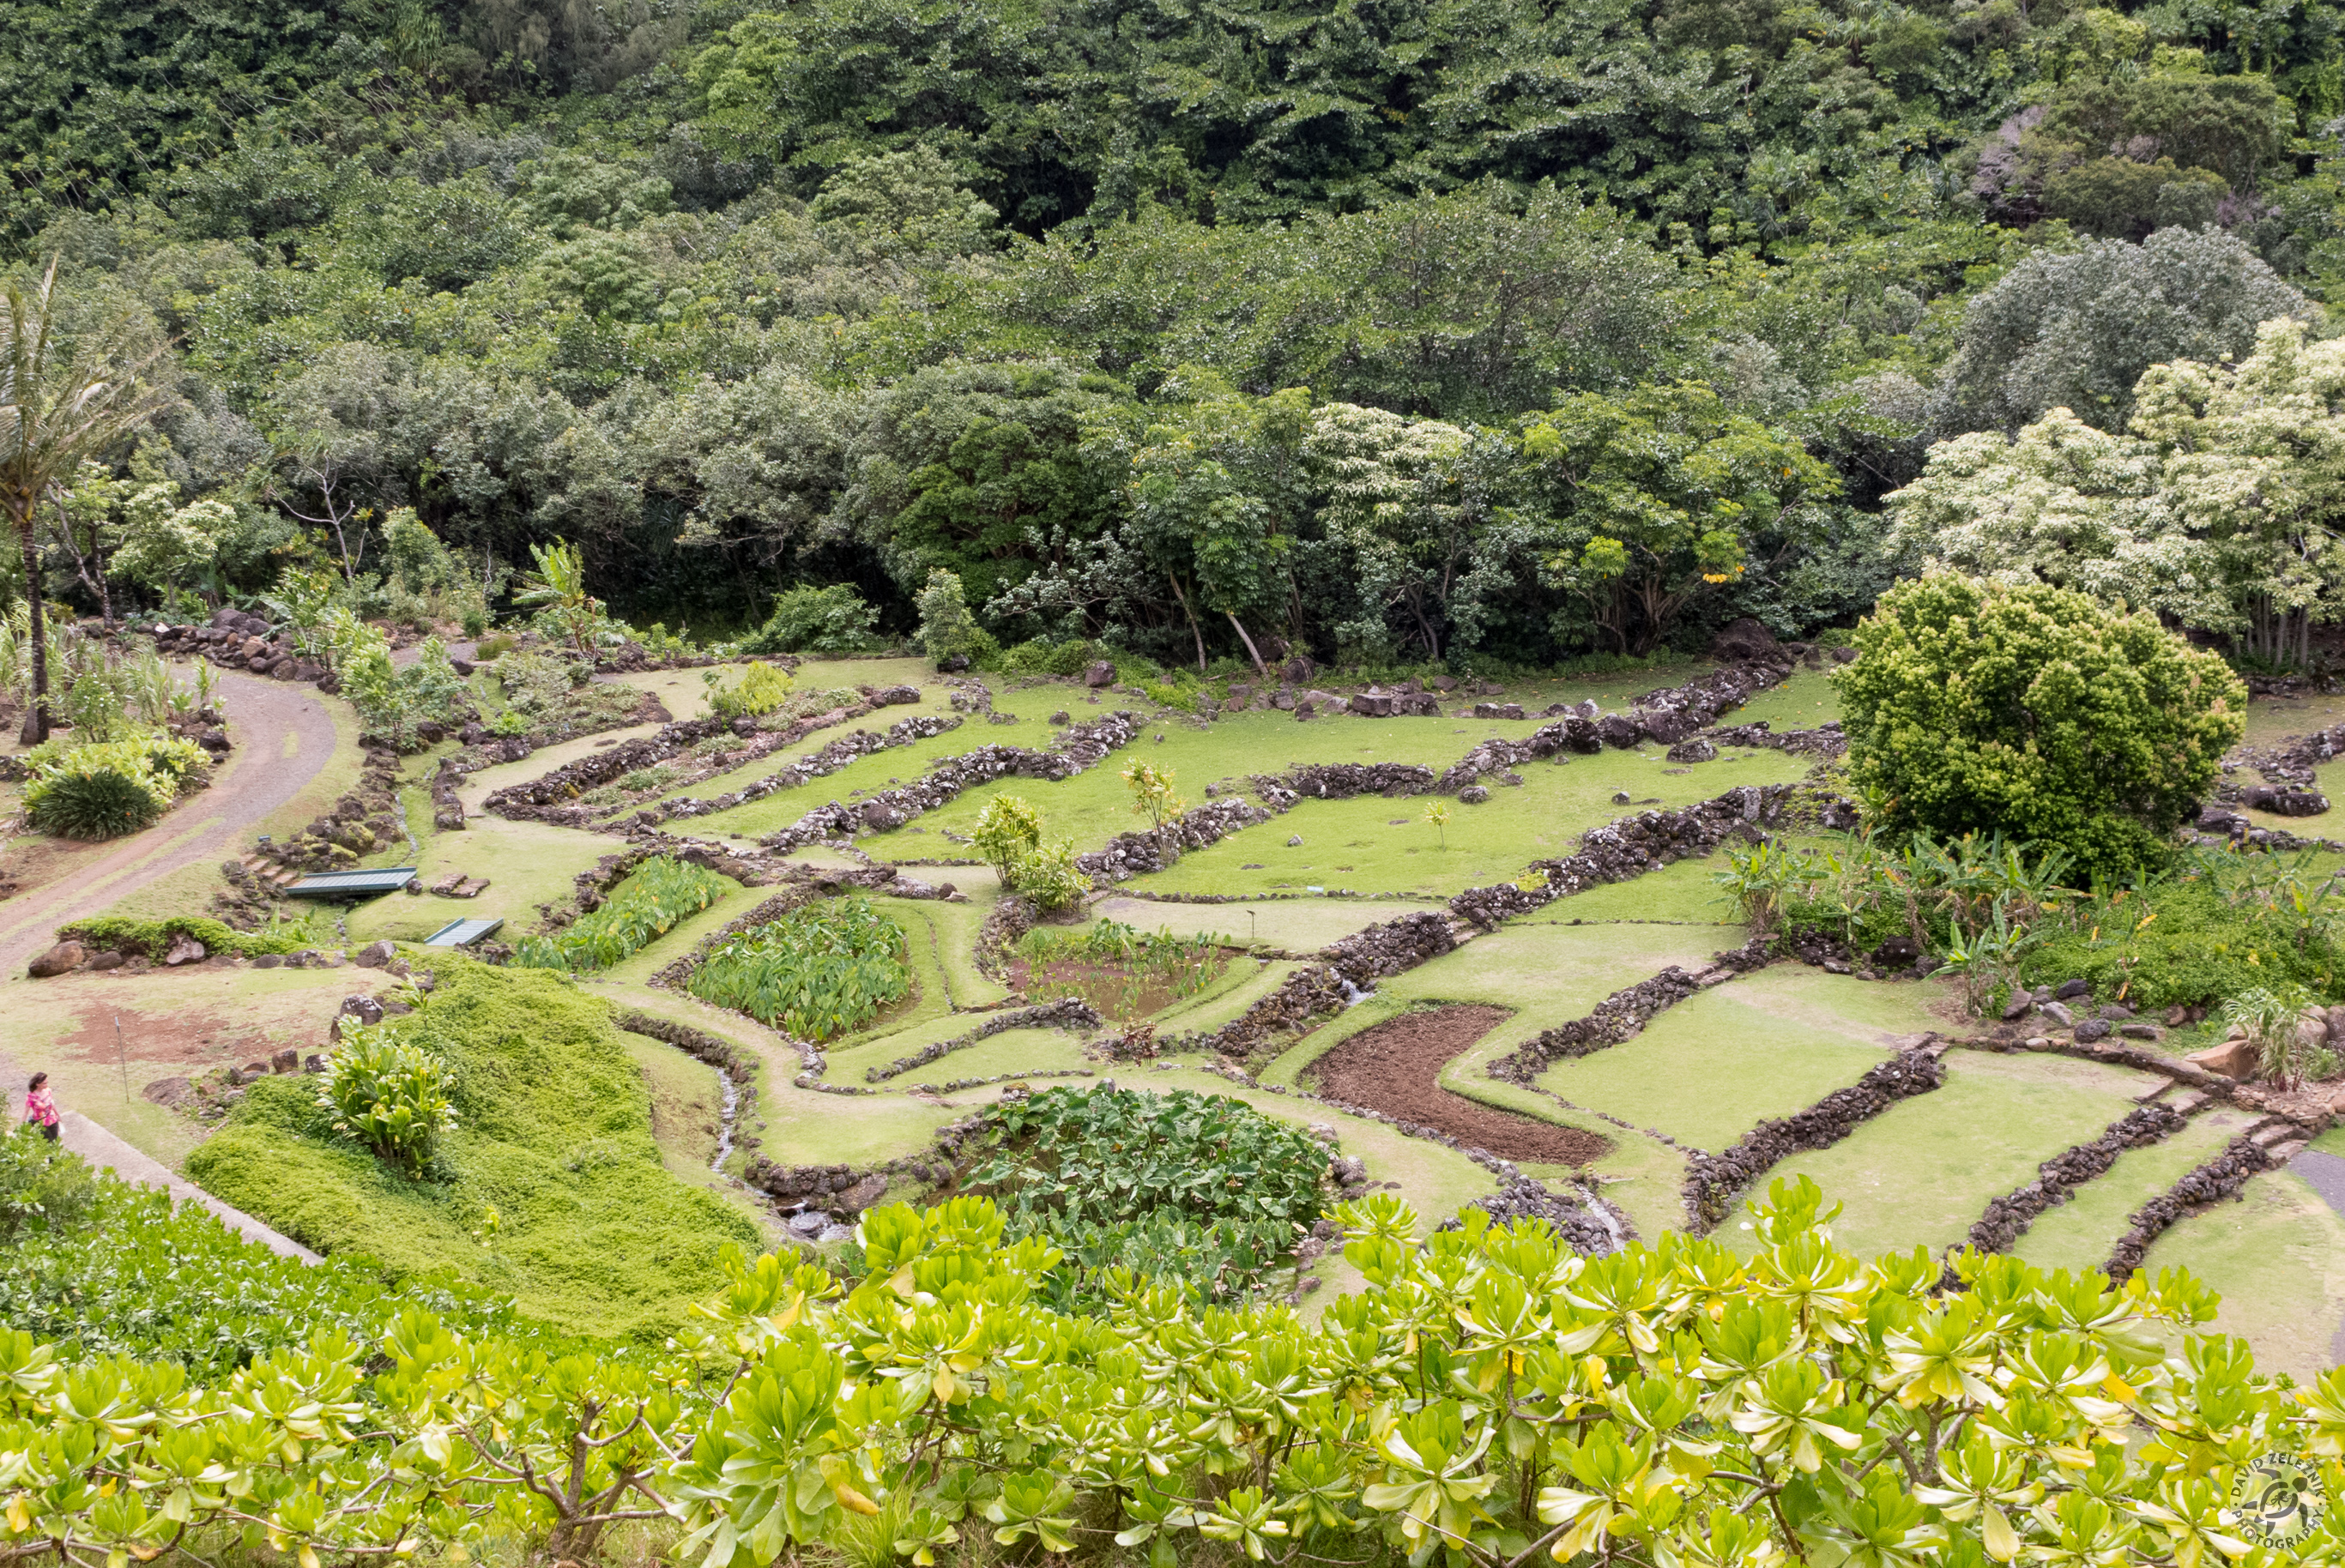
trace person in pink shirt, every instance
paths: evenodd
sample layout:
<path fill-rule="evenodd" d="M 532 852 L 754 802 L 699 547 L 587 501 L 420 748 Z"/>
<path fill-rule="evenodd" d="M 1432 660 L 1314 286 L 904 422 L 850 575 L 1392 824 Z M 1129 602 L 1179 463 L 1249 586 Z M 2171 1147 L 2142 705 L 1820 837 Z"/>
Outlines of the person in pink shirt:
<path fill-rule="evenodd" d="M 30 1079 L 25 1098 L 24 1119 L 38 1127 L 43 1136 L 54 1143 L 59 1139 L 59 1117 L 53 1097 L 47 1087 L 48 1074 L 37 1071 Z"/>

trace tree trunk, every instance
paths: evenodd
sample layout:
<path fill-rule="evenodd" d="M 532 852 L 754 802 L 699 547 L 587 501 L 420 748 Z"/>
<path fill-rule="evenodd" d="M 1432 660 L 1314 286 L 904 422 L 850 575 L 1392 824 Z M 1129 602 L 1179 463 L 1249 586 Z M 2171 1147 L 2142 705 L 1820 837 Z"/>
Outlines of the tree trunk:
<path fill-rule="evenodd" d="M 1192 628 L 1196 645 L 1198 667 L 1201 676 L 1205 673 L 1207 666 L 1205 649 L 1202 637 L 1202 630 L 1185 595 L 1183 592 L 1175 575 L 1168 570 L 1168 581 L 1187 620 Z"/>
<path fill-rule="evenodd" d="M 29 513 L 15 521 L 25 569 L 32 658 L 31 695 L 20 737 L 21 744 L 32 745 L 48 739 L 47 687 L 45 615 L 37 548 Z"/>
<path fill-rule="evenodd" d="M 1234 612 L 1224 612 L 1247 651 L 1260 676 L 1266 681 L 1268 673 L 1264 662 L 1255 644 Z"/>

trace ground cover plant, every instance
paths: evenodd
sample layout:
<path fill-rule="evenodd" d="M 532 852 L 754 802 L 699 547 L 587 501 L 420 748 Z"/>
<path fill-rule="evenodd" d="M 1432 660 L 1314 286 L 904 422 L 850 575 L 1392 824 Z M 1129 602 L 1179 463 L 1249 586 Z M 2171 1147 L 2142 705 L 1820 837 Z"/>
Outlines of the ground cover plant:
<path fill-rule="evenodd" d="M 990 1109 L 980 1130 L 992 1140 L 991 1152 L 967 1174 L 970 1188 L 994 1196 L 1007 1212 L 1012 1235 L 1040 1235 L 1068 1255 L 1071 1267 L 1051 1285 L 1051 1299 L 1071 1310 L 1100 1309 L 1142 1280 L 1168 1280 L 1215 1302 L 1241 1300 L 1264 1285 L 1274 1266 L 1325 1209 L 1329 1151 L 1308 1135 L 1230 1098 L 1175 1090 L 1166 1093 L 1059 1087 Z"/>
<path fill-rule="evenodd" d="M 402 1310 L 419 1308 L 467 1332 L 518 1332 L 523 1326 L 509 1299 L 458 1281 L 452 1273 L 406 1277 L 394 1288 L 370 1259 L 336 1257 L 316 1266 L 283 1257 L 229 1230 L 198 1204 L 175 1205 L 169 1194 L 90 1171 L 77 1158 L 21 1130 L 0 1139 L 9 1151 L 37 1143 L 39 1155 L 69 1166 L 86 1196 L 66 1210 L 50 1202 L 39 1224 L 20 1225 L 9 1235 L 10 1268 L 0 1271 L 0 1316 L 15 1330 L 51 1343 L 69 1361 L 117 1357 L 178 1366 L 197 1385 L 218 1385 L 258 1357 L 302 1345 L 320 1330 L 371 1340 Z M 11 1173 L 0 1173 L 0 1186 L 15 1196 L 24 1190 Z"/>
<path fill-rule="evenodd" d="M 583 971 L 602 970 L 618 963 L 679 922 L 716 902 L 727 890 L 728 883 L 715 872 L 663 855 L 647 859 L 611 891 L 600 906 L 550 936 L 528 936 L 516 945 L 513 962 L 526 967 Z"/>
<path fill-rule="evenodd" d="M 1143 1017 L 1209 986 L 1225 968 L 1228 961 L 1219 943 L 1203 932 L 1179 938 L 1166 929 L 1146 934 L 1120 922 L 1103 918 L 1081 932 L 1039 926 L 1024 935 L 1013 952 L 1022 969 L 1017 983 L 1028 995 L 1081 996 L 1106 1014 L 1125 1019 Z"/>
<path fill-rule="evenodd" d="M 239 931 L 206 916 L 172 916 L 157 918 L 104 916 L 71 923 L 57 929 L 58 939 L 75 941 L 92 952 L 111 951 L 160 960 L 178 938 L 186 937 L 202 944 L 210 952 L 252 956 L 289 953 L 319 945 L 319 936 L 306 923 L 277 924 L 254 931 Z"/>
<path fill-rule="evenodd" d="M 742 1012 L 801 1038 L 820 1042 L 857 1030 L 882 1009 L 908 996 L 912 985 L 903 929 L 859 894 L 807 906 L 726 937 L 695 966 L 687 984 L 691 993 L 707 1003 Z"/>
<path fill-rule="evenodd" d="M 252 1086 L 222 1127 L 188 1158 L 188 1173 L 209 1191 L 328 1256 L 368 1257 L 390 1282 L 447 1272 L 513 1297 L 523 1313 L 579 1332 L 655 1339 L 680 1327 L 687 1304 L 715 1284 L 715 1256 L 726 1244 L 754 1245 L 760 1232 L 738 1209 L 666 1173 L 651 1134 L 646 1090 L 602 1002 L 555 971 L 493 966 L 434 956 L 435 988 L 394 1023 L 402 1044 L 428 1052 L 446 1072 L 455 1120 L 418 1177 L 339 1133 L 311 1079 L 265 1078 Z"/>

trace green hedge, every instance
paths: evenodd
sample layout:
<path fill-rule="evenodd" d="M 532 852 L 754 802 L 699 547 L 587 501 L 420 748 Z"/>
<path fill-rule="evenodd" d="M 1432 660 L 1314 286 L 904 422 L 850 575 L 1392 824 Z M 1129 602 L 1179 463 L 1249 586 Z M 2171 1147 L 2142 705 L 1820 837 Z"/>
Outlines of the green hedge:
<path fill-rule="evenodd" d="M 56 928 L 59 941 L 76 941 L 95 951 L 116 951 L 159 961 L 176 938 L 184 936 L 202 943 L 210 953 L 228 952 L 245 956 L 289 953 L 316 944 L 313 933 L 279 928 L 242 933 L 218 920 L 203 916 L 174 916 L 156 920 L 107 916 L 76 922 Z"/>

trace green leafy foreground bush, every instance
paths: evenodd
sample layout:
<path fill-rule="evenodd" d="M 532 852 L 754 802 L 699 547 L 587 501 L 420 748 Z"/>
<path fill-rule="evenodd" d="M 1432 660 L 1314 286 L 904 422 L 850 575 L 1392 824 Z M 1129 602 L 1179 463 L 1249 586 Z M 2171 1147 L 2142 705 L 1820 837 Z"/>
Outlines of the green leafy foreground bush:
<path fill-rule="evenodd" d="M 1067 1317 L 1035 1300 L 1058 1255 L 1040 1237 L 1011 1242 L 1000 1210 L 981 1199 L 868 1213 L 859 1229 L 870 1271 L 849 1290 L 816 1267 L 728 1256 L 725 1281 L 675 1346 L 627 1357 L 562 1356 L 405 1311 L 370 1343 L 331 1334 L 256 1361 L 228 1385 L 193 1389 L 131 1362 L 64 1361 L 27 1332 L 0 1329 L 0 1552 L 84 1562 L 181 1543 L 208 1557 L 251 1530 L 289 1560 L 454 1560 L 482 1548 L 585 1562 L 621 1519 L 666 1514 L 682 1532 L 663 1560 L 720 1568 L 791 1561 L 980 1564 L 1066 1554 L 1085 1564 L 1268 1562 L 1524 1568 L 1541 1560 L 1628 1568 L 1985 1568 L 1990 1560 L 2055 1568 L 2334 1563 L 2345 1544 L 2333 1508 L 2288 1544 L 2266 1545 L 2297 1487 L 2254 1469 L 2282 1452 L 2299 1455 L 2313 1493 L 2345 1487 L 2345 1370 L 2300 1388 L 2258 1374 L 2243 1340 L 2176 1333 L 2212 1318 L 2212 1294 L 2173 1271 L 2113 1291 L 2100 1274 L 2045 1273 L 2015 1258 L 1957 1254 L 1953 1290 L 1927 1249 L 1863 1260 L 1833 1246 L 1817 1189 L 1778 1181 L 1737 1249 L 1680 1234 L 1584 1259 L 1535 1219 L 1499 1229 L 1479 1215 L 1419 1240 L 1414 1213 L 1386 1194 L 1345 1209 L 1345 1255 L 1365 1283 L 1308 1322 L 1285 1305 L 1198 1310 L 1175 1289 L 1129 1282 L 1103 1316 Z"/>
<path fill-rule="evenodd" d="M 860 894 L 808 906 L 726 938 L 694 971 L 686 987 L 699 999 L 742 1013 L 805 1039 L 821 1043 L 854 1030 L 911 991 L 903 931 Z"/>
<path fill-rule="evenodd" d="M 726 879 L 704 868 L 661 856 L 647 860 L 612 891 L 601 906 L 552 936 L 528 936 L 518 944 L 512 962 L 518 966 L 575 971 L 598 970 L 620 962 L 680 921 L 716 902 L 729 888 Z"/>
<path fill-rule="evenodd" d="M 449 1071 L 456 1126 L 442 1136 L 431 1181 L 411 1180 L 336 1132 L 311 1081 L 271 1078 L 255 1083 L 221 1128 L 189 1157 L 188 1174 L 208 1190 L 320 1252 L 370 1256 L 393 1281 L 450 1270 L 459 1278 L 510 1294 L 526 1314 L 576 1331 L 656 1339 L 680 1328 L 686 1306 L 718 1283 L 716 1255 L 726 1243 L 756 1244 L 760 1232 L 739 1209 L 667 1174 L 651 1133 L 647 1091 L 603 1003 L 561 975 L 435 957 L 436 986 L 400 1025 L 401 1039 L 427 1050 Z"/>

